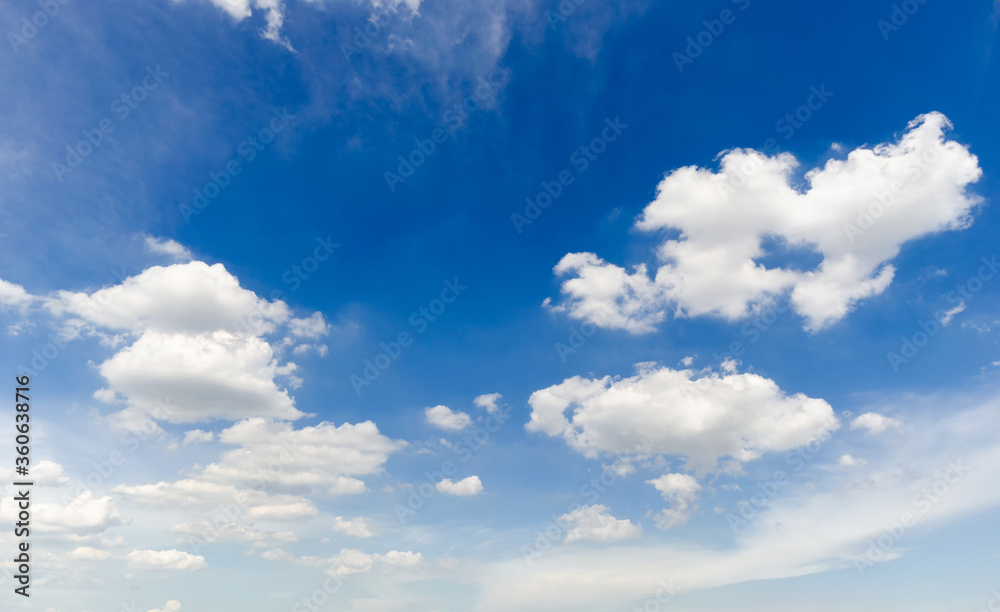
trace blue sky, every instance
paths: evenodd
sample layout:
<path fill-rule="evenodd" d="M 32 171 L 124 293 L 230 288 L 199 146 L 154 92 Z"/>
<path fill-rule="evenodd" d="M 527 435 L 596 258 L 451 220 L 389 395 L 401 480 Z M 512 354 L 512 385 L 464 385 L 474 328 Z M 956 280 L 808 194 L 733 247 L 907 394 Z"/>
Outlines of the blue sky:
<path fill-rule="evenodd" d="M 996 2 L 853 2 L 832 7 L 752 0 L 687 3 L 505 0 L 482 6 L 449 0 L 52 2 L 0 6 L 3 46 L 0 148 L 0 306 L 4 372 L 31 375 L 35 395 L 32 458 L 36 490 L 32 607 L 45 611 L 372 610 L 867 610 L 985 609 L 1000 586 L 996 535 L 998 325 L 998 91 Z M 4 523 L 15 516 L 9 485 L 0 500 Z M 4 606 L 29 607 L 8 589 Z"/>

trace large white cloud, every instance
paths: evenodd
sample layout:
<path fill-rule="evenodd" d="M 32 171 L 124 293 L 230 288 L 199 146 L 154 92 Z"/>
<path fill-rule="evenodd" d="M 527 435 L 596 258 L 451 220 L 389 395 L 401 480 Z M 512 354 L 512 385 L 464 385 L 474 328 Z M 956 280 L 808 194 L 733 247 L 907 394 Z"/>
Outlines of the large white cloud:
<path fill-rule="evenodd" d="M 680 593 L 753 581 L 781 579 L 839 570 L 853 573 L 858 580 L 876 579 L 879 564 L 904 556 L 934 556 L 921 539 L 933 528 L 1000 507 L 1000 489 L 992 485 L 1000 476 L 1000 439 L 995 396 L 970 410 L 962 405 L 966 398 L 937 396 L 923 400 L 908 395 L 907 402 L 912 411 L 901 442 L 885 446 L 883 452 L 851 470 L 836 469 L 837 451 L 791 478 L 779 494 L 744 521 L 730 544 L 713 536 L 710 543 L 697 541 L 696 534 L 677 533 L 669 542 L 644 541 L 635 545 L 583 549 L 576 547 L 555 547 L 526 564 L 522 558 L 493 562 L 478 571 L 481 594 L 474 608 L 486 612 L 515 609 L 527 612 L 566 612 L 585 609 L 631 609 L 652 597 L 662 585 L 675 586 Z M 718 515 L 721 530 L 725 532 L 728 516 Z M 946 413 L 939 410 L 942 400 L 952 408 Z M 795 469 L 778 462 L 786 470 Z"/>
<path fill-rule="evenodd" d="M 38 533 L 76 536 L 101 533 L 112 527 L 127 525 L 130 521 L 121 514 L 110 496 L 95 498 L 90 491 L 85 491 L 65 504 L 35 500 L 31 503 L 31 528 Z M 16 523 L 19 507 L 12 494 L 0 500 L 0 517 L 11 524 Z"/>
<path fill-rule="evenodd" d="M 366 490 L 364 482 L 353 477 L 380 473 L 390 454 L 405 446 L 405 442 L 392 440 L 379 432 L 377 427 L 371 420 L 357 424 L 345 423 L 339 426 L 326 422 L 296 430 L 289 423 L 254 418 L 242 421 L 218 434 L 220 442 L 239 446 L 223 454 L 219 462 L 207 466 L 200 477 L 211 481 L 251 487 L 260 482 L 267 482 L 272 489 L 316 488 L 330 494 L 361 493 Z"/>
<path fill-rule="evenodd" d="M 843 159 L 834 159 L 804 174 L 804 188 L 796 186 L 798 163 L 789 153 L 769 157 L 755 150 L 739 149 L 723 152 L 718 171 L 690 166 L 671 171 L 658 185 L 656 199 L 645 208 L 635 225 L 640 231 L 665 233 L 657 252 L 659 264 L 651 276 L 644 264 L 631 271 L 603 260 L 593 253 L 570 253 L 555 268 L 556 274 L 571 276 L 561 285 L 565 300 L 555 308 L 604 327 L 641 333 L 650 332 L 671 313 L 675 316 L 716 315 L 733 321 L 749 314 L 754 307 L 789 292 L 792 308 L 805 318 L 805 328 L 815 331 L 844 317 L 858 301 L 883 292 L 893 279 L 894 268 L 889 264 L 904 243 L 937 232 L 964 228 L 980 199 L 967 190 L 981 175 L 977 157 L 944 134 L 951 126 L 946 116 L 935 112 L 917 117 L 898 141 L 854 149 Z M 801 270 L 776 264 L 768 266 L 760 261 L 787 248 L 808 250 L 822 259 L 814 269 Z"/>
<path fill-rule="evenodd" d="M 279 300 L 269 301 L 240 286 L 240 282 L 221 265 L 196 261 L 168 266 L 154 266 L 115 285 L 92 292 L 58 292 L 44 299 L 47 310 L 64 320 L 71 330 L 113 335 L 112 343 L 129 343 L 97 368 L 109 385 L 95 395 L 104 402 L 125 404 L 125 408 L 110 419 L 112 424 L 124 429 L 145 427 L 153 420 L 177 423 L 195 423 L 221 419 L 234 420 L 255 416 L 292 420 L 303 417 L 284 385 L 296 387 L 301 381 L 294 376 L 295 363 L 280 363 L 278 350 L 264 336 L 285 327 L 293 337 L 319 337 L 330 330 L 321 313 L 294 319 L 287 305 Z"/>
<path fill-rule="evenodd" d="M 743 462 L 758 458 L 763 452 L 788 450 L 804 445 L 840 426 L 828 402 L 800 394 L 788 395 L 772 380 L 751 373 L 720 375 L 713 373 L 697 376 L 693 370 L 675 370 L 650 364 L 639 364 L 637 375 L 617 380 L 609 376 L 598 379 L 573 377 L 553 386 L 534 392 L 528 400 L 532 410 L 527 430 L 563 437 L 575 449 L 589 456 L 604 454 L 639 455 L 657 454 L 684 456 L 699 470 L 711 470 L 722 460 L 729 458 Z"/>
<path fill-rule="evenodd" d="M 215 510 L 217 514 L 226 518 L 227 524 L 248 520 L 299 521 L 319 514 L 316 506 L 307 498 L 290 495 L 272 495 L 263 490 L 243 489 L 227 484 L 220 484 L 190 478 L 179 481 L 140 485 L 117 485 L 111 491 L 144 505 L 171 507 L 189 507 Z"/>

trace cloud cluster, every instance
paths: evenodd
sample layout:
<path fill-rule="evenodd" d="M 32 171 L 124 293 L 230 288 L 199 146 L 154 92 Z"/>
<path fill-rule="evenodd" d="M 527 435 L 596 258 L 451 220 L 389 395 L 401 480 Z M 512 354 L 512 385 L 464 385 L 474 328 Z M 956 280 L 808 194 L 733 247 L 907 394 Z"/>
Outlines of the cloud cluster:
<path fill-rule="evenodd" d="M 576 541 L 611 542 L 635 538 L 642 535 L 641 527 L 626 519 L 616 519 L 605 505 L 596 504 L 583 506 L 561 516 L 560 520 L 568 524 L 564 541 L 568 543 Z"/>
<path fill-rule="evenodd" d="M 934 112 L 915 118 L 898 141 L 854 149 L 843 159 L 834 159 L 805 173 L 800 188 L 797 184 L 798 161 L 788 153 L 770 157 L 755 150 L 738 149 L 722 152 L 718 171 L 690 166 L 673 170 L 658 184 L 655 200 L 646 206 L 635 225 L 638 230 L 665 236 L 656 253 L 659 264 L 651 273 L 643 263 L 630 271 L 588 253 L 568 253 L 555 268 L 556 275 L 571 277 L 562 283 L 563 302 L 552 308 L 603 327 L 648 334 L 669 316 L 715 315 L 732 321 L 745 317 L 756 308 L 788 293 L 793 309 L 805 319 L 805 328 L 814 332 L 844 317 L 861 300 L 882 293 L 893 280 L 894 268 L 889 264 L 903 244 L 930 234 L 967 227 L 979 198 L 967 190 L 982 174 L 977 158 L 966 147 L 944 136 L 951 125 L 944 115 Z M 820 260 L 814 267 L 794 263 L 804 252 Z"/>
<path fill-rule="evenodd" d="M 577 376 L 533 393 L 529 399 L 531 415 L 527 430 L 563 437 L 570 446 L 588 456 L 609 455 L 669 455 L 685 457 L 697 470 L 712 470 L 725 458 L 745 462 L 758 458 L 763 452 L 788 450 L 807 444 L 840 426 L 830 405 L 822 399 L 809 398 L 802 394 L 788 395 L 772 380 L 751 373 L 720 375 L 712 373 L 697 377 L 693 370 L 675 370 L 650 364 L 639 364 L 637 374 L 631 377 L 590 379 Z"/>
<path fill-rule="evenodd" d="M 126 556 L 130 568 L 142 571 L 165 571 L 194 572 L 202 570 L 207 567 L 204 557 L 177 550 L 134 550 Z"/>
<path fill-rule="evenodd" d="M 108 385 L 94 396 L 110 404 L 125 404 L 125 408 L 111 417 L 111 423 L 122 429 L 149 428 L 149 422 L 192 423 L 260 417 L 293 421 L 305 415 L 297 409 L 286 387 L 300 383 L 294 375 L 297 365 L 279 361 L 279 350 L 265 336 L 286 327 L 289 335 L 284 344 L 293 344 L 302 338 L 317 338 L 331 329 L 320 312 L 296 319 L 285 302 L 267 300 L 246 289 L 221 265 L 197 262 L 151 267 L 110 287 L 91 292 L 60 291 L 43 299 L 48 312 L 63 320 L 74 333 L 114 334 L 112 344 L 129 343 L 97 367 Z"/>

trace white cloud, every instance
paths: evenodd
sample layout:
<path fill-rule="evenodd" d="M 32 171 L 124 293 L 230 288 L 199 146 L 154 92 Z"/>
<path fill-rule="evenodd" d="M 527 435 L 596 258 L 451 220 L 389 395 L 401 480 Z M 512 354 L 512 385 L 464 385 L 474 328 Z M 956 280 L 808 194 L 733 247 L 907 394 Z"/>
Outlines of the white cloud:
<path fill-rule="evenodd" d="M 246 527 L 233 523 L 203 521 L 195 523 L 182 523 L 174 526 L 169 530 L 174 533 L 207 542 L 250 542 L 257 546 L 274 546 L 281 542 L 298 542 L 298 536 L 292 532 L 287 531 L 279 532 L 264 531 Z"/>
<path fill-rule="evenodd" d="M 165 482 L 142 485 L 118 485 L 112 489 L 113 493 L 123 495 L 141 504 L 172 507 L 183 506 L 220 509 L 227 508 L 233 511 L 237 518 L 266 519 L 277 521 L 298 521 L 317 515 L 318 511 L 314 504 L 306 498 L 289 495 L 270 495 L 262 491 L 250 489 L 241 489 L 231 485 L 214 483 L 188 478 L 173 483 Z"/>
<path fill-rule="evenodd" d="M 792 308 L 805 318 L 805 328 L 816 331 L 844 317 L 859 301 L 884 291 L 893 278 L 894 268 L 889 264 L 904 243 L 937 232 L 964 228 L 980 199 L 966 190 L 982 176 L 977 159 L 963 146 L 944 137 L 951 123 L 938 112 L 917 117 L 898 142 L 862 147 L 805 173 L 803 190 L 794 186 L 798 163 L 789 153 L 770 157 L 754 150 L 738 149 L 722 152 L 719 171 L 687 166 L 670 172 L 658 185 L 656 199 L 645 208 L 635 227 L 644 232 L 669 232 L 657 251 L 659 265 L 651 277 L 644 264 L 630 272 L 591 253 L 568 253 L 555 268 L 556 275 L 572 275 L 561 285 L 566 301 L 555 309 L 604 327 L 643 333 L 653 331 L 671 312 L 676 316 L 716 315 L 733 321 L 747 316 L 757 307 L 790 292 Z M 758 260 L 782 248 L 807 249 L 823 259 L 814 270 L 800 270 L 775 264 L 769 268 Z"/>
<path fill-rule="evenodd" d="M 162 610 L 157 609 L 153 610 L 149 610 L 148 612 L 179 612 L 181 608 L 180 602 L 176 600 L 172 600 L 167 602 Z"/>
<path fill-rule="evenodd" d="M 945 312 L 941 319 L 941 324 L 944 326 L 948 326 L 956 315 L 966 310 L 966 305 L 964 301 Z"/>
<path fill-rule="evenodd" d="M 203 470 L 202 477 L 215 482 L 251 486 L 260 479 L 270 477 L 273 481 L 271 487 L 277 489 L 317 488 L 331 494 L 361 493 L 367 490 L 364 483 L 353 476 L 380 474 L 390 454 L 404 447 L 406 442 L 392 440 L 379 433 L 377 426 L 370 421 L 355 424 L 345 423 L 339 426 L 326 422 L 295 430 L 291 424 L 256 418 L 242 421 L 219 433 L 219 442 L 239 446 L 223 454 L 219 462 L 211 464 Z"/>
<path fill-rule="evenodd" d="M 69 478 L 63 475 L 63 467 L 58 463 L 48 460 L 43 460 L 35 464 L 31 469 L 32 481 L 38 486 L 58 486 L 69 482 Z"/>
<path fill-rule="evenodd" d="M 616 519 L 605 505 L 586 505 L 562 516 L 559 519 L 569 524 L 564 541 L 568 543 L 575 541 L 611 542 L 639 537 L 642 533 L 641 527 L 626 519 Z"/>
<path fill-rule="evenodd" d="M 361 538 L 369 538 L 375 535 L 371 529 L 370 520 L 364 517 L 358 517 L 348 520 L 343 519 L 341 516 L 336 516 L 332 528 L 335 531 L 345 533 L 349 535 Z"/>
<path fill-rule="evenodd" d="M 273 561 L 289 562 L 314 567 L 334 576 L 343 576 L 367 572 L 371 570 L 378 564 L 389 569 L 411 569 L 419 567 L 423 561 L 423 556 L 419 553 L 392 550 L 383 555 L 379 554 L 369 554 L 357 549 L 344 548 L 337 554 L 331 557 L 319 557 L 315 556 L 297 557 L 282 549 L 278 549 L 267 551 L 261 554 L 262 558 Z"/>
<path fill-rule="evenodd" d="M 868 456 L 868 465 L 845 471 L 817 464 L 806 479 L 793 479 L 739 528 L 733 546 L 697 542 L 697 534 L 676 532 L 669 546 L 654 542 L 594 549 L 578 547 L 554 547 L 528 564 L 521 558 L 491 563 L 482 569 L 478 586 L 483 589 L 473 608 L 486 612 L 515 609 L 525 612 L 567 612 L 585 609 L 621 609 L 622 602 L 641 601 L 651 596 L 650 586 L 667 576 L 683 593 L 761 580 L 778 580 L 833 571 L 856 573 L 855 565 L 878 541 L 883 562 L 906 555 L 919 564 L 934 554 L 918 540 L 931 530 L 979 513 L 983 518 L 1000 506 L 1000 489 L 991 485 L 1000 479 L 1000 425 L 995 417 L 999 402 L 991 396 L 972 410 L 961 407 L 962 398 L 932 397 L 920 402 L 908 395 L 909 416 L 902 443 L 885 447 L 883 456 Z M 908 529 L 899 523 L 907 512 L 915 522 Z M 952 408 L 947 414 L 938 410 L 942 402 Z M 726 529 L 727 516 L 715 517 Z M 876 569 L 865 568 L 865 580 Z"/>
<path fill-rule="evenodd" d="M 838 461 L 838 465 L 845 467 L 862 467 L 867 465 L 867 461 L 863 459 L 857 458 L 849 454 L 842 454 Z"/>
<path fill-rule="evenodd" d="M 533 393 L 528 400 L 532 410 L 527 430 L 563 437 L 569 445 L 588 456 L 597 456 L 601 454 L 642 455 L 657 454 L 685 456 L 698 470 L 710 470 L 727 457 L 743 462 L 758 458 L 763 452 L 789 450 L 823 437 L 840 426 L 828 402 L 798 394 L 789 396 L 771 380 L 754 374 L 707 374 L 697 378 L 692 370 L 675 370 L 650 364 L 639 364 L 637 375 L 618 380 L 609 376 L 599 379 L 588 379 L 577 376 Z"/>
<path fill-rule="evenodd" d="M 895 429 L 899 429 L 903 426 L 899 420 L 873 412 L 869 412 L 858 416 L 850 423 L 850 429 L 864 429 L 873 434 L 879 434 L 891 428 Z"/>
<path fill-rule="evenodd" d="M 79 536 L 86 534 L 101 533 L 112 527 L 127 525 L 130 521 L 121 514 L 109 496 L 95 499 L 90 491 L 85 491 L 65 505 L 53 502 L 32 501 L 32 532 Z M 12 496 L 0 500 L 0 516 L 7 522 L 16 522 L 18 507 Z"/>
<path fill-rule="evenodd" d="M 236 420 L 254 416 L 293 420 L 303 417 L 286 389 L 278 384 L 282 380 L 292 389 L 300 384 L 294 363 L 279 363 L 278 350 L 262 337 L 286 325 L 291 335 L 306 336 L 318 333 L 327 326 L 320 312 L 304 318 L 292 319 L 288 306 L 280 300 L 268 301 L 241 287 L 238 280 L 219 264 L 210 266 L 196 261 L 191 263 L 152 267 L 113 286 L 92 293 L 60 291 L 45 299 L 47 310 L 64 319 L 71 330 L 103 334 L 105 329 L 116 333 L 113 343 L 133 341 L 97 367 L 109 385 L 94 395 L 112 404 L 123 400 L 127 407 L 109 419 L 116 428 L 148 427 L 153 420 L 181 423 L 207 422 L 218 419 Z"/>
<path fill-rule="evenodd" d="M 189 249 L 176 241 L 171 239 L 166 239 L 158 238 L 145 234 L 144 238 L 146 249 L 153 253 L 167 256 L 178 262 L 187 262 L 192 259 L 192 255 Z"/>
<path fill-rule="evenodd" d="M 22 286 L 12 283 L 0 279 L 0 307 L 21 309 L 22 310 L 32 303 L 35 298 L 26 292 Z"/>
<path fill-rule="evenodd" d="M 436 484 L 435 488 L 439 493 L 458 496 L 473 496 L 482 493 L 484 489 L 481 481 L 478 476 L 471 476 L 455 482 L 449 479 L 444 479 Z"/>
<path fill-rule="evenodd" d="M 670 507 L 661 511 L 655 518 L 658 527 L 662 529 L 671 529 L 685 524 L 688 520 L 692 511 L 696 509 L 694 504 L 702 487 L 692 475 L 678 473 L 672 473 L 663 475 L 656 479 L 645 481 L 649 484 L 653 485 L 662 495 L 665 500 L 671 503 Z"/>
<path fill-rule="evenodd" d="M 310 316 L 305 318 L 294 318 L 289 321 L 289 330 L 295 337 L 315 339 L 327 335 L 331 327 L 322 314 L 323 313 L 317 311 Z"/>
<path fill-rule="evenodd" d="M 214 441 L 215 436 L 213 432 L 195 429 L 186 432 L 183 441 L 183 445 L 198 444 Z"/>
<path fill-rule="evenodd" d="M 489 413 L 496 413 L 499 409 L 498 402 L 502 399 L 502 395 L 499 393 L 493 393 L 491 394 L 485 394 L 477 396 L 473 401 L 476 406 L 484 409 Z"/>
<path fill-rule="evenodd" d="M 425 409 L 425 417 L 428 423 L 440 429 L 451 430 L 457 431 L 463 429 L 471 424 L 471 419 L 468 414 L 458 411 L 454 411 L 443 405 L 439 405 Z"/>
<path fill-rule="evenodd" d="M 135 550 L 127 555 L 129 566 L 133 569 L 143 571 L 182 571 L 193 572 L 202 570 L 207 567 L 204 557 L 177 550 Z"/>

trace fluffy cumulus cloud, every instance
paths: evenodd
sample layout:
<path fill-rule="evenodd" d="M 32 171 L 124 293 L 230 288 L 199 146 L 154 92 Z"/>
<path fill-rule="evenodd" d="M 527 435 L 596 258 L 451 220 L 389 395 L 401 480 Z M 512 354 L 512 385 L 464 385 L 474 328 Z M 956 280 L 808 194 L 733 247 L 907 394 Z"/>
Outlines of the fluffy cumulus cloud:
<path fill-rule="evenodd" d="M 0 279 L 0 308 L 17 309 L 23 309 L 32 303 L 34 299 L 22 286 Z"/>
<path fill-rule="evenodd" d="M 369 538 L 375 535 L 371 527 L 371 520 L 364 517 L 357 517 L 353 519 L 347 520 L 340 516 L 336 516 L 332 528 L 335 531 L 345 533 L 352 536 L 362 538 Z"/>
<path fill-rule="evenodd" d="M 670 473 L 646 482 L 653 485 L 662 495 L 665 500 L 671 503 L 670 507 L 661 511 L 655 518 L 658 527 L 662 529 L 671 529 L 682 525 L 687 522 L 691 512 L 695 509 L 694 504 L 702 487 L 692 475 L 678 473 Z"/>
<path fill-rule="evenodd" d="M 167 602 L 162 610 L 158 609 L 150 610 L 147 612 L 180 612 L 181 608 L 180 602 L 176 600 L 172 600 Z"/>
<path fill-rule="evenodd" d="M 900 420 L 873 412 L 869 412 L 860 415 L 853 420 L 850 425 L 850 429 L 863 429 L 873 434 L 878 434 L 884 432 L 889 429 L 899 429 L 903 426 Z"/>
<path fill-rule="evenodd" d="M 109 495 L 96 499 L 90 491 L 85 491 L 67 503 L 40 501 L 32 501 L 32 531 L 42 534 L 47 534 L 81 536 L 101 533 L 110 528 L 129 524 L 130 520 L 123 516 Z M 18 507 L 12 496 L 0 500 L 0 518 L 12 525 L 17 519 Z"/>
<path fill-rule="evenodd" d="M 361 493 L 366 490 L 365 482 L 354 477 L 381 473 L 390 454 L 405 446 L 405 442 L 392 440 L 379 432 L 377 426 L 371 421 L 354 424 L 346 423 L 339 426 L 326 422 L 296 430 L 289 423 L 253 418 L 238 423 L 219 434 L 219 441 L 238 447 L 223 454 L 220 460 L 204 468 L 201 478 L 215 482 L 244 486 L 253 486 L 261 481 L 270 482 L 273 489 L 317 489 L 330 494 Z"/>
<path fill-rule="evenodd" d="M 739 149 L 722 152 L 718 171 L 691 166 L 671 171 L 657 186 L 656 199 L 645 208 L 636 223 L 637 230 L 666 236 L 657 250 L 658 266 L 652 272 L 644 264 L 628 270 L 589 253 L 568 253 L 554 269 L 557 275 L 570 277 L 562 283 L 563 302 L 552 308 L 603 327 L 642 333 L 650 332 L 668 316 L 713 315 L 735 320 L 749 315 L 755 308 L 788 294 L 792 308 L 805 319 L 805 328 L 816 331 L 842 318 L 861 300 L 883 292 L 893 279 L 894 269 L 890 264 L 904 243 L 933 233 L 966 227 L 980 199 L 967 189 L 982 176 L 977 159 L 962 145 L 945 137 L 950 124 L 946 116 L 935 112 L 917 117 L 898 141 L 854 149 L 843 159 L 834 159 L 805 173 L 803 188 L 797 186 L 798 161 L 788 153 L 770 157 L 755 150 Z M 804 252 L 819 261 L 813 268 L 781 263 L 795 259 Z"/>
<path fill-rule="evenodd" d="M 152 267 L 113 286 L 90 293 L 61 291 L 45 298 L 46 307 L 76 333 L 114 334 L 113 343 L 133 341 L 97 367 L 108 386 L 94 395 L 107 403 L 124 404 L 124 409 L 112 417 L 112 423 L 123 428 L 140 428 L 155 420 L 177 423 L 195 423 L 220 419 L 235 420 L 255 416 L 292 420 L 303 417 L 283 384 L 294 387 L 300 382 L 294 375 L 295 363 L 280 363 L 276 350 L 264 336 L 286 326 L 293 336 L 317 337 L 329 329 L 320 313 L 294 320 L 287 305 L 279 300 L 269 301 L 244 288 L 222 265 L 198 262 Z"/>
<path fill-rule="evenodd" d="M 449 479 L 444 479 L 436 484 L 435 488 L 439 493 L 458 496 L 473 496 L 481 493 L 485 490 L 479 476 L 470 476 L 456 482 Z"/>
<path fill-rule="evenodd" d="M 597 504 L 580 507 L 560 517 L 567 525 L 566 535 L 564 541 L 568 543 L 576 541 L 611 542 L 639 537 L 642 533 L 641 527 L 626 519 L 618 519 L 614 517 L 606 506 Z"/>
<path fill-rule="evenodd" d="M 425 409 L 425 418 L 429 424 L 441 429 L 457 431 L 463 429 L 471 424 L 471 419 L 468 414 L 458 411 L 453 411 L 445 405 L 439 405 Z"/>
<path fill-rule="evenodd" d="M 501 393 L 493 393 L 491 394 L 484 394 L 474 398 L 474 404 L 492 414 L 499 411 L 499 402 L 502 398 Z"/>
<path fill-rule="evenodd" d="M 131 569 L 142 571 L 163 571 L 194 572 L 202 570 L 207 567 L 204 557 L 177 550 L 136 550 L 129 553 L 126 558 Z"/>
<path fill-rule="evenodd" d="M 609 455 L 682 455 L 699 470 L 710 470 L 727 457 L 742 462 L 758 458 L 763 452 L 788 450 L 807 444 L 840 426 L 828 402 L 800 394 L 788 395 L 772 380 L 750 373 L 720 375 L 712 373 L 697 377 L 693 370 L 675 370 L 650 364 L 639 364 L 637 375 L 627 378 L 589 379 L 577 376 L 533 393 L 528 400 L 532 410 L 527 430 L 562 437 L 575 449 L 589 456 Z"/>

